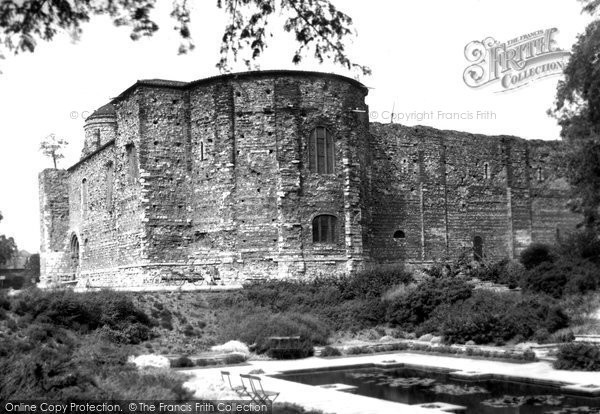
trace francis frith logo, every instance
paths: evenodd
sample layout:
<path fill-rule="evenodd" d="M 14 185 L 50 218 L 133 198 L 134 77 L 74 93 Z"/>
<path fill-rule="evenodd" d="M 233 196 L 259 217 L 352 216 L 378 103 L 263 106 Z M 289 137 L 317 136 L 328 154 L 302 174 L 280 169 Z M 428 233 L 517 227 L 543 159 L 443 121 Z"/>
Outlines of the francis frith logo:
<path fill-rule="evenodd" d="M 503 92 L 520 88 L 540 79 L 562 74 L 570 54 L 557 46 L 554 37 L 558 31 L 555 27 L 522 35 L 505 42 L 499 42 L 490 36 L 480 41 L 473 41 L 467 44 L 464 50 L 465 57 L 470 63 L 463 73 L 463 78 L 466 85 L 472 88 L 481 88 L 485 86 L 496 84 L 498 88 L 497 92 Z"/>

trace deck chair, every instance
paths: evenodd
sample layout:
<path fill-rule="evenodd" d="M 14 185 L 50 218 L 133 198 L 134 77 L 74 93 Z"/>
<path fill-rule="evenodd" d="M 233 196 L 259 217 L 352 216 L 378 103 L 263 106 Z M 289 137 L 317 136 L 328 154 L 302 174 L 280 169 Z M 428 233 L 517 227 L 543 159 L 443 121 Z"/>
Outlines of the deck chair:
<path fill-rule="evenodd" d="M 252 394 L 251 396 L 252 400 L 258 404 L 272 404 L 280 393 L 279 392 L 264 390 L 262 385 L 261 378 L 257 376 L 246 374 L 240 374 L 241 379 L 242 377 L 242 382 L 244 382 L 244 378 L 250 385 Z"/>
<path fill-rule="evenodd" d="M 238 385 L 234 386 L 231 381 L 230 372 L 228 371 L 221 371 L 221 376 L 222 380 L 224 383 L 229 385 L 230 389 L 236 393 L 240 398 L 248 397 L 252 398 L 251 393 L 247 392 L 246 388 L 242 382 L 242 385 Z"/>

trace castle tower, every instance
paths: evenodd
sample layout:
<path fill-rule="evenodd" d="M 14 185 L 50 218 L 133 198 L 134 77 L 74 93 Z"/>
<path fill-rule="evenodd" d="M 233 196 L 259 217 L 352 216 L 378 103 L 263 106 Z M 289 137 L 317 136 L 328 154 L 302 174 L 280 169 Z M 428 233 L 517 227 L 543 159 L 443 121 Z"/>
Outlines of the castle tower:
<path fill-rule="evenodd" d="M 111 104 L 107 104 L 94 111 L 86 120 L 84 125 L 85 137 L 84 145 L 82 153 L 82 158 L 98 150 L 108 143 L 115 139 L 117 130 L 116 114 L 114 106 Z"/>

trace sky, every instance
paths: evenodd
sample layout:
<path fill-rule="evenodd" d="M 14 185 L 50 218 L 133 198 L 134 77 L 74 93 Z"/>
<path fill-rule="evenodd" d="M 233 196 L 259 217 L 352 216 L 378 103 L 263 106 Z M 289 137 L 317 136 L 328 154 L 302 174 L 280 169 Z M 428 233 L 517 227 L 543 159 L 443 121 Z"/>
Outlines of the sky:
<path fill-rule="evenodd" d="M 581 14 L 581 4 L 576 0 L 511 0 L 497 1 L 473 0 L 405 0 L 333 0 L 334 4 L 353 18 L 357 34 L 347 49 L 352 59 L 371 68 L 373 75 L 358 77 L 369 89 L 367 100 L 371 121 L 390 122 L 393 114 L 394 122 L 478 133 L 515 135 L 528 139 L 559 139 L 559 129 L 555 120 L 546 113 L 553 103 L 559 76 L 546 77 L 511 91 L 501 93 L 498 83 L 479 88 L 471 88 L 464 83 L 463 74 L 469 63 L 465 57 L 465 45 L 491 37 L 501 43 L 537 31 L 556 27 L 555 46 L 568 51 L 591 20 L 590 16 Z M 39 152 L 40 139 L 52 134 L 68 139 L 70 144 L 58 168 L 67 168 L 79 159 L 83 142 L 84 118 L 138 80 L 156 78 L 189 81 L 219 74 L 216 66 L 222 33 L 227 16 L 216 7 L 216 0 L 193 2 L 191 29 L 197 48 L 189 55 L 177 55 L 179 39 L 172 29 L 174 23 L 169 16 L 171 1 L 158 0 L 153 16 L 161 28 L 155 35 L 135 42 L 130 40 L 128 28 L 115 28 L 107 17 L 97 16 L 84 26 L 84 33 L 76 42 L 66 34 L 60 34 L 50 43 L 39 42 L 34 54 L 7 55 L 0 63 L 0 208 L 4 218 L 0 223 L 0 234 L 14 237 L 19 247 L 33 253 L 39 251 L 39 220 L 38 173 L 52 163 Z M 300 65 L 290 63 L 296 46 L 291 38 L 273 23 L 269 46 L 257 64 L 260 69 L 290 69 L 324 71 L 357 78 L 356 73 L 327 62 L 320 64 L 308 54 Z M 232 63 L 234 71 L 246 71 L 244 64 Z"/>

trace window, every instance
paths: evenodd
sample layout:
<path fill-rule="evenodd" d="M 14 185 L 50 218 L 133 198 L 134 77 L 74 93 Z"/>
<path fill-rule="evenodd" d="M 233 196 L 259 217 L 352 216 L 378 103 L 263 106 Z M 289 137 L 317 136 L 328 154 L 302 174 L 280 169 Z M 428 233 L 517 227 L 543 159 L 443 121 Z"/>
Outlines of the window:
<path fill-rule="evenodd" d="M 323 243 L 334 244 L 336 241 L 336 230 L 337 218 L 332 215 L 319 215 L 314 218 L 312 222 L 313 238 L 313 243 Z"/>
<path fill-rule="evenodd" d="M 100 129 L 95 129 L 94 132 L 95 142 L 97 147 L 100 147 L 101 141 L 101 133 Z"/>
<path fill-rule="evenodd" d="M 200 141 L 200 160 L 203 161 L 206 159 L 205 156 L 205 150 L 204 141 Z"/>
<path fill-rule="evenodd" d="M 114 166 L 113 162 L 109 162 L 106 167 L 106 206 L 107 210 L 111 211 L 113 207 L 113 196 L 114 174 Z"/>
<path fill-rule="evenodd" d="M 78 266 L 79 258 L 79 244 L 78 239 L 76 235 L 73 235 L 70 242 L 71 258 L 73 262 L 76 266 Z"/>
<path fill-rule="evenodd" d="M 543 181 L 543 177 L 542 168 L 540 167 L 538 167 L 536 171 L 537 176 L 537 180 L 538 182 L 542 182 Z"/>
<path fill-rule="evenodd" d="M 473 240 L 473 250 L 474 260 L 478 261 L 478 262 L 482 260 L 483 258 L 483 240 L 481 236 L 475 236 Z"/>
<path fill-rule="evenodd" d="M 139 176 L 138 166 L 137 151 L 134 144 L 130 143 L 125 146 L 126 150 L 128 166 L 129 178 L 132 183 L 138 180 Z"/>
<path fill-rule="evenodd" d="M 329 174 L 334 173 L 335 158 L 334 153 L 335 147 L 333 137 L 325 127 L 317 127 L 311 133 L 309 141 L 309 146 L 310 170 L 317 173 L 324 174 Z"/>
<path fill-rule="evenodd" d="M 402 230 L 398 230 L 394 232 L 393 237 L 393 238 L 397 240 L 401 240 L 405 239 L 405 232 Z"/>
<path fill-rule="evenodd" d="M 87 196 L 88 198 L 87 180 L 88 179 L 84 178 L 81 183 L 80 193 L 81 191 L 80 198 L 82 215 L 85 215 L 87 208 L 88 203 Z"/>
<path fill-rule="evenodd" d="M 487 162 L 486 161 L 483 165 L 483 173 L 484 179 L 489 179 L 490 177 L 489 163 Z"/>

